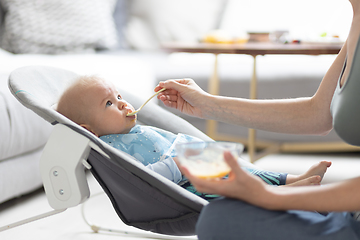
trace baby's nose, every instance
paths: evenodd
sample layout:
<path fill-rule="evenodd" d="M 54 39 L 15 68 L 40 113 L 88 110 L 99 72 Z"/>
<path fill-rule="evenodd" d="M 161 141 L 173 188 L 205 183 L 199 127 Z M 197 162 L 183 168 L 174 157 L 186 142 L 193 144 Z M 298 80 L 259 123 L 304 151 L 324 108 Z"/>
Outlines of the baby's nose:
<path fill-rule="evenodd" d="M 118 108 L 120 109 L 124 109 L 127 105 L 127 103 L 125 101 L 121 100 L 118 102 Z"/>

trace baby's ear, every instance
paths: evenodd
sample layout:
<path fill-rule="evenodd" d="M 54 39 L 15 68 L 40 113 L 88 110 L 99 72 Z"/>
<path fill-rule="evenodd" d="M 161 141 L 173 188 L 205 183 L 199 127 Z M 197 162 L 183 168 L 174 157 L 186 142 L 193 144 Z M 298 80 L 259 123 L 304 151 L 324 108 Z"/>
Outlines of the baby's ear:
<path fill-rule="evenodd" d="M 99 137 L 91 128 L 88 124 L 79 124 L 79 125 L 87 130 L 92 133 L 96 136 Z"/>

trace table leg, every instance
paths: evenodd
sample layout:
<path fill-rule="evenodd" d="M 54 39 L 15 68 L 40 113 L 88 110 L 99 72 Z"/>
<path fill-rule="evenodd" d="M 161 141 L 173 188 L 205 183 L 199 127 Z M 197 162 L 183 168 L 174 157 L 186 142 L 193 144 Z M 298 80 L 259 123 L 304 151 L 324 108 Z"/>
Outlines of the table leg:
<path fill-rule="evenodd" d="M 210 78 L 208 88 L 209 93 L 213 95 L 218 95 L 219 93 L 219 86 L 218 67 L 218 54 L 215 54 L 214 66 L 212 75 Z M 216 137 L 217 131 L 217 122 L 213 120 L 207 120 L 206 123 L 206 131 L 207 135 L 213 139 L 217 138 Z"/>
<path fill-rule="evenodd" d="M 256 130 L 254 129 L 249 129 L 248 134 L 248 152 L 250 160 L 252 163 L 256 160 L 255 157 L 256 145 L 255 147 L 256 135 Z M 257 84 L 256 65 L 256 55 L 254 55 L 253 58 L 253 69 L 252 78 L 250 84 L 250 99 L 256 99 L 257 97 Z"/>
<path fill-rule="evenodd" d="M 248 134 L 247 145 L 250 162 L 254 162 L 263 156 L 279 151 L 279 146 L 277 143 L 276 145 L 272 144 L 267 147 L 265 151 L 261 154 L 256 153 L 256 129 L 249 129 Z M 218 73 L 218 54 L 215 54 L 214 66 L 212 75 L 209 80 L 208 91 L 211 94 L 215 95 L 219 95 L 219 87 L 220 85 Z M 218 140 L 218 138 L 224 138 L 224 136 L 219 135 L 217 132 L 217 121 L 211 120 L 206 120 L 206 132 L 208 136 L 215 140 Z M 253 68 L 252 78 L 250 84 L 250 99 L 257 99 L 257 88 L 256 59 L 256 55 L 254 55 Z M 242 140 L 237 140 L 240 141 Z"/>

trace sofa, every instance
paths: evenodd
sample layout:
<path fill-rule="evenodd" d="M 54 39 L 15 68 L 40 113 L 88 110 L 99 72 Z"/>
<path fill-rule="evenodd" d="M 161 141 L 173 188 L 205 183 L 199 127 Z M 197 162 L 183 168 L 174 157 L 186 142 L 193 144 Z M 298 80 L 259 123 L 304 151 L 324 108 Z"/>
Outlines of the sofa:
<path fill-rule="evenodd" d="M 42 187 L 38 164 L 42 149 L 53 127 L 17 102 L 7 89 L 7 80 L 10 73 L 17 68 L 28 65 L 46 65 L 67 69 L 79 74 L 96 74 L 111 80 L 120 88 L 137 92 L 144 100 L 153 93 L 153 89 L 160 80 L 188 77 L 193 78 L 205 91 L 214 63 L 214 56 L 210 54 L 168 53 L 161 48 L 161 43 L 169 41 L 197 41 L 210 30 L 218 28 L 226 15 L 227 0 L 196 0 L 171 1 L 167 0 L 102 0 L 64 1 L 63 6 L 60 1 L 0 0 L 0 87 L 0 203 Z M 335 56 L 260 56 L 258 60 L 259 98 L 284 98 L 304 96 L 311 96 L 316 90 L 322 78 Z M 220 94 L 237 97 L 249 97 L 249 81 L 252 69 L 252 57 L 244 55 L 220 55 L 219 60 Z M 259 139 L 284 142 L 298 141 L 307 142 L 322 141 L 336 142 L 341 141 L 333 131 L 327 137 L 307 136 L 296 136 L 259 131 L 257 135 Z M 218 131 L 247 137 L 247 129 L 220 123 Z M 183 117 L 202 131 L 205 131 L 205 121 L 187 116 L 171 110 Z M 48 21 L 48 16 L 56 16 L 54 21 Z M 67 21 L 59 23 L 65 13 Z"/>

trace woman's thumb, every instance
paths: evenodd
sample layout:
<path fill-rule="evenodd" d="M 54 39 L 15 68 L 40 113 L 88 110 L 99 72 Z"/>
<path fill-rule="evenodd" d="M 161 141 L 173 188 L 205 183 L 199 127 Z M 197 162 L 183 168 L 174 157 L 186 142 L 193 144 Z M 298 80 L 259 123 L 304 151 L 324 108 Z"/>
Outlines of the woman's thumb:
<path fill-rule="evenodd" d="M 230 152 L 224 152 L 224 158 L 226 162 L 232 170 L 233 172 L 237 173 L 241 172 L 241 169 L 237 160 Z"/>

